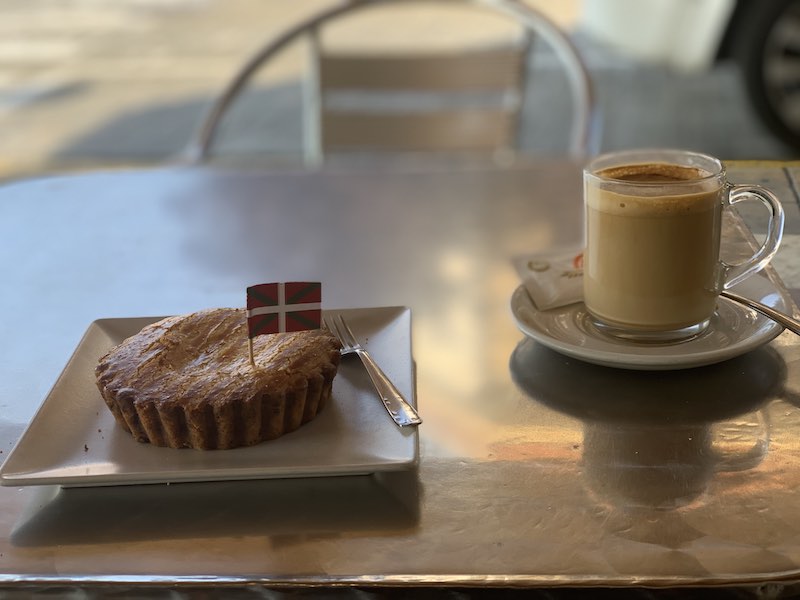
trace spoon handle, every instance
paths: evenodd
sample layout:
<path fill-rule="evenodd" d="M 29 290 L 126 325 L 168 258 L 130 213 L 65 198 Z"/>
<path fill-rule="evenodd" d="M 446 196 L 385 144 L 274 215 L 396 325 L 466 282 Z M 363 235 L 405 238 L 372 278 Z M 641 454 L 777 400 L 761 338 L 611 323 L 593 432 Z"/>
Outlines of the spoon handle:
<path fill-rule="evenodd" d="M 777 311 L 770 307 L 763 304 L 729 291 L 722 291 L 721 295 L 732 300 L 749 307 L 775 321 L 796 334 L 800 335 L 800 322 L 788 315 Z"/>

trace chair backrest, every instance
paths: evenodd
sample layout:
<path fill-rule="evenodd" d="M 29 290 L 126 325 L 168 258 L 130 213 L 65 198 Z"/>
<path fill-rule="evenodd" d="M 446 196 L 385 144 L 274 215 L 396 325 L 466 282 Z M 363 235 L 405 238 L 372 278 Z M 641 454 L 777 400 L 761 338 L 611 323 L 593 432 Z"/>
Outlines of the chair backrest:
<path fill-rule="evenodd" d="M 201 162 L 208 159 L 220 120 L 254 73 L 287 44 L 304 35 L 309 41 L 310 67 L 306 85 L 304 116 L 304 154 L 307 165 L 318 165 L 333 153 L 406 151 L 506 155 L 519 149 L 520 116 L 525 108 L 526 77 L 531 45 L 535 39 L 551 47 L 564 69 L 571 93 L 572 117 L 567 153 L 577 157 L 592 154 L 597 143 L 597 111 L 591 81 L 580 56 L 568 37 L 544 15 L 517 0 L 431 0 L 413 3 L 408 0 L 351 0 L 306 20 L 266 45 L 239 71 L 213 106 L 190 148 L 190 157 Z M 499 15 L 512 25 L 515 33 L 502 41 L 459 48 L 419 48 L 414 45 L 414 31 L 406 33 L 407 48 L 362 48 L 349 43 L 342 48 L 325 37 L 348 16 L 358 18 L 373 8 L 391 6 L 409 10 L 411 5 L 463 5 Z M 344 40 L 360 37 L 359 29 L 344 32 Z M 370 29 L 368 20 L 361 31 Z"/>
<path fill-rule="evenodd" d="M 319 119 L 307 127 L 306 160 L 311 164 L 322 162 L 325 156 L 332 153 L 353 151 L 382 152 L 413 151 L 459 153 L 489 153 L 512 150 L 516 147 L 517 120 L 523 99 L 524 74 L 528 45 L 526 38 L 512 46 L 443 53 L 414 52 L 409 54 L 344 54 L 319 51 L 316 84 L 310 81 L 309 94 L 317 96 L 316 103 L 307 113 Z"/>

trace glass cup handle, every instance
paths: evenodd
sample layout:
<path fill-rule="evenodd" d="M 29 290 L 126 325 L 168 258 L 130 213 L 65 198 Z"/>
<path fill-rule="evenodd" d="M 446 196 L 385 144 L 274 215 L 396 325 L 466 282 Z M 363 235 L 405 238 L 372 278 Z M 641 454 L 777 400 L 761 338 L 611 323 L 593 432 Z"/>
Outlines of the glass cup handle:
<path fill-rule="evenodd" d="M 743 262 L 731 264 L 721 261 L 722 267 L 722 289 L 729 289 L 750 275 L 763 269 L 773 257 L 779 248 L 784 228 L 784 213 L 780 202 L 774 194 L 761 186 L 751 185 L 728 185 L 728 194 L 725 206 L 730 206 L 746 200 L 758 200 L 767 208 L 770 214 L 768 225 L 767 237 L 762 245 L 753 256 Z"/>

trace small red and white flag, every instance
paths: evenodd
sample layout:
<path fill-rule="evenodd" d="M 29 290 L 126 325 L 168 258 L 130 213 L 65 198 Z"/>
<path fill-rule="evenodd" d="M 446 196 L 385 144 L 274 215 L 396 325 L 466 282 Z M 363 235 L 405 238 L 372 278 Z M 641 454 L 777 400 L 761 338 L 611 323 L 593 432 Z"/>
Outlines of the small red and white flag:
<path fill-rule="evenodd" d="M 321 328 L 321 282 L 284 282 L 255 285 L 247 288 L 247 310 L 248 334 L 250 339 L 259 335 L 283 332 L 293 332 Z"/>

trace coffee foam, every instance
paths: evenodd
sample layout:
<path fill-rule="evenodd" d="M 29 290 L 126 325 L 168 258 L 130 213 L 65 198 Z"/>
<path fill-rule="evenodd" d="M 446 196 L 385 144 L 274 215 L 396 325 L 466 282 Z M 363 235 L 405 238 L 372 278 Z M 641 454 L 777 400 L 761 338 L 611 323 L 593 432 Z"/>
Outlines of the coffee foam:
<path fill-rule="evenodd" d="M 587 181 L 587 204 L 590 208 L 608 213 L 640 217 L 697 213 L 712 210 L 719 201 L 721 190 L 720 182 L 709 172 L 700 168 L 658 163 L 649 163 L 616 166 L 595 173 L 599 180 Z"/>
<path fill-rule="evenodd" d="M 712 190 L 676 195 L 665 195 L 635 196 L 596 189 L 587 194 L 587 204 L 589 208 L 606 213 L 624 215 L 635 217 L 658 216 L 699 213 L 713 210 L 719 201 L 719 190 Z"/>
<path fill-rule="evenodd" d="M 663 163 L 648 163 L 642 164 L 623 165 L 604 169 L 598 172 L 598 176 L 604 179 L 622 180 L 627 182 L 650 183 L 664 183 L 700 180 L 710 177 L 711 173 L 703 169 L 692 167 Z"/>

